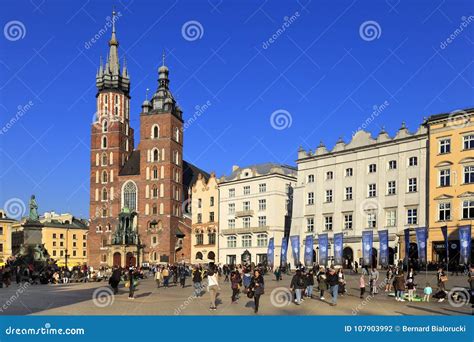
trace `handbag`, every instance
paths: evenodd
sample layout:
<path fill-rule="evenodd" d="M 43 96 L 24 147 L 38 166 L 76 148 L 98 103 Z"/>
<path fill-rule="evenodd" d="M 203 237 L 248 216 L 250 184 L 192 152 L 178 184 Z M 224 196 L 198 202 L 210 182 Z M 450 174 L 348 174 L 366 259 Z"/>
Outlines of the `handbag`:
<path fill-rule="evenodd" d="M 247 297 L 249 298 L 253 298 L 254 296 L 254 291 L 249 289 L 247 293 Z"/>
<path fill-rule="evenodd" d="M 440 277 L 440 281 L 443 282 L 447 282 L 448 281 L 448 277 L 445 275 L 444 275 Z"/>

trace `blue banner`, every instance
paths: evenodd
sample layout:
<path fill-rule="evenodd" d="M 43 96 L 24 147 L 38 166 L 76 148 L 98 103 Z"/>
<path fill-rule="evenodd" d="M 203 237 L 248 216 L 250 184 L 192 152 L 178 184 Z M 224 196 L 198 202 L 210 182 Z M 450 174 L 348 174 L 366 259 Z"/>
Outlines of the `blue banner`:
<path fill-rule="evenodd" d="M 389 230 L 380 230 L 382 231 L 378 231 L 378 233 L 380 245 L 379 250 L 380 248 L 379 264 L 383 266 L 388 266 L 389 264 L 389 248 L 388 243 L 389 245 L 388 236 L 389 238 L 388 231 Z"/>
<path fill-rule="evenodd" d="M 420 227 L 415 229 L 418 251 L 418 259 L 421 264 L 426 264 L 427 258 L 427 231 L 426 227 Z"/>
<path fill-rule="evenodd" d="M 305 266 L 310 267 L 314 266 L 313 265 L 313 249 L 314 239 L 312 234 L 306 236 L 305 243 L 304 260 Z"/>
<path fill-rule="evenodd" d="M 319 236 L 318 234 L 319 254 L 319 265 L 322 266 L 327 266 L 328 260 L 328 234 L 320 234 Z"/>
<path fill-rule="evenodd" d="M 285 267 L 287 263 L 287 255 L 288 241 L 288 237 L 283 237 L 282 242 L 281 249 L 281 253 L 280 266 L 281 266 Z"/>
<path fill-rule="evenodd" d="M 409 262 L 409 258 L 410 242 L 410 229 L 408 228 L 407 227 L 404 231 L 404 236 L 405 254 L 405 262 L 408 267 Z"/>
<path fill-rule="evenodd" d="M 363 231 L 362 234 L 362 242 L 363 256 L 363 260 L 364 266 L 372 266 L 372 258 L 373 238 L 373 231 L 369 230 L 371 231 Z"/>
<path fill-rule="evenodd" d="M 464 226 L 460 226 L 459 229 L 460 251 L 460 264 L 468 265 L 470 261 L 471 251 L 471 225 L 466 225 Z"/>
<path fill-rule="evenodd" d="M 292 250 L 295 266 L 299 266 L 300 262 L 300 239 L 299 235 L 295 235 L 290 237 Z"/>
<path fill-rule="evenodd" d="M 444 239 L 445 243 L 446 255 L 446 263 L 450 262 L 449 261 L 449 245 L 448 230 L 447 226 L 442 226 L 441 229 Z"/>
<path fill-rule="evenodd" d="M 267 262 L 268 266 L 273 267 L 274 265 L 274 238 L 270 238 L 268 246 L 267 255 Z"/>
<path fill-rule="evenodd" d="M 343 233 L 338 233 L 334 234 L 334 264 L 337 265 L 343 265 Z"/>

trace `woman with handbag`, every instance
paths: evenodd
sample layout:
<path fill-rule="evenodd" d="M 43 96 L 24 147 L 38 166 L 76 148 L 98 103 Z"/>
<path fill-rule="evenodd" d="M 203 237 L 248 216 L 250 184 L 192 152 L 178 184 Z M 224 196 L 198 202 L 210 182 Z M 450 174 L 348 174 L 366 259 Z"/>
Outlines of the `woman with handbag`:
<path fill-rule="evenodd" d="M 437 282 L 439 290 L 445 291 L 446 293 L 446 288 L 445 283 L 446 283 L 448 279 L 443 269 L 443 268 L 440 267 L 438 270 L 437 275 Z"/>
<path fill-rule="evenodd" d="M 255 270 L 249 286 L 249 291 L 253 292 L 254 302 L 254 312 L 258 314 L 260 296 L 264 294 L 264 279 L 259 270 Z"/>
<path fill-rule="evenodd" d="M 234 271 L 231 272 L 230 278 L 232 293 L 231 301 L 232 299 L 232 304 L 237 304 L 238 298 L 237 298 L 241 281 L 241 277 L 239 273 L 239 272 L 234 270 Z"/>

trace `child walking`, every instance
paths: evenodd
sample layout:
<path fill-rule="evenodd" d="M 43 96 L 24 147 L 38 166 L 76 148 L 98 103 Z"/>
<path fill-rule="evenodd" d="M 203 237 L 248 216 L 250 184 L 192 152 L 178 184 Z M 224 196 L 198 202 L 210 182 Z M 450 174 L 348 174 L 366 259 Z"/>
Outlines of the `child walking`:
<path fill-rule="evenodd" d="M 365 287 L 366 287 L 364 275 L 362 274 L 360 277 L 359 283 L 360 285 L 360 298 L 362 299 L 365 293 Z"/>
<path fill-rule="evenodd" d="M 426 285 L 424 289 L 424 294 L 423 301 L 426 302 L 430 302 L 430 297 L 433 291 L 429 283 L 426 283 Z"/>

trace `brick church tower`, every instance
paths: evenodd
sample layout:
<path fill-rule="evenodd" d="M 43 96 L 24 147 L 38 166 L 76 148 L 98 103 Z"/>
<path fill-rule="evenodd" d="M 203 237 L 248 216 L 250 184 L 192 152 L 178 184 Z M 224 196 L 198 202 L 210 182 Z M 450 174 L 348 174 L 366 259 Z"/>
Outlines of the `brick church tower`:
<path fill-rule="evenodd" d="M 115 13 L 113 13 L 112 37 L 109 42 L 109 51 L 105 66 L 101 63 L 96 77 L 97 93 L 97 114 L 91 128 L 90 219 L 90 226 L 88 238 L 89 254 L 89 264 L 95 267 L 116 265 L 168 263 L 190 260 L 191 223 L 189 213 L 183 213 L 189 189 L 201 172 L 204 176 L 208 174 L 183 160 L 183 123 L 182 112 L 170 91 L 169 70 L 164 63 L 158 70 L 158 82 L 157 89 L 151 99 L 143 102 L 140 117 L 140 141 L 137 149 L 134 149 L 134 131 L 130 126 L 130 80 L 124 59 L 121 69 L 118 54 L 118 44 L 115 28 Z"/>

